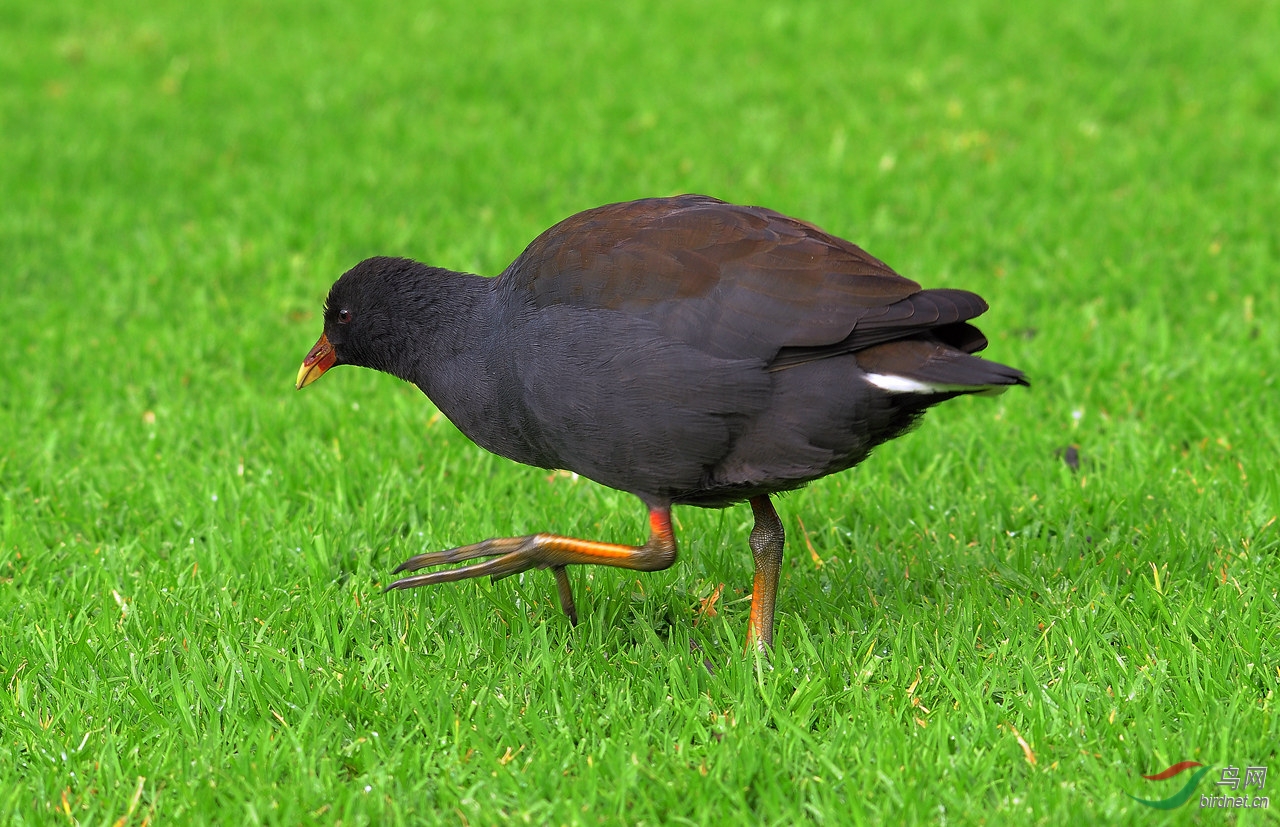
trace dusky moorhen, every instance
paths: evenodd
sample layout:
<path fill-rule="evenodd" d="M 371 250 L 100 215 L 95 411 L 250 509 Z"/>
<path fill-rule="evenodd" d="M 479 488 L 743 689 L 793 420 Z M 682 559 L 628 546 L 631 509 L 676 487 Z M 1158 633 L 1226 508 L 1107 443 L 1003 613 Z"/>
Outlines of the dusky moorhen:
<path fill-rule="evenodd" d="M 387 588 L 402 589 L 487 575 L 495 580 L 535 568 L 551 568 L 564 612 L 577 621 L 566 565 L 599 564 L 644 571 L 664 570 L 677 558 L 669 511 L 674 504 L 719 507 L 749 500 L 755 519 L 749 542 L 756 563 L 747 645 L 770 646 L 785 532 L 769 497 L 856 465 L 876 446 L 906 431 L 928 407 L 961 394 L 987 394 L 1029 383 L 1018 369 L 971 356 L 988 342 L 969 321 L 988 309 L 981 297 L 958 289 L 924 289 L 859 248 L 808 223 L 765 209 L 687 195 L 607 205 L 574 215 L 543 232 L 497 279 L 459 273 L 401 258 L 373 257 L 356 265 L 333 284 L 324 307 L 324 333 L 305 358 L 295 383 L 301 390 L 335 365 L 351 364 L 385 371 L 417 385 L 466 436 L 489 451 L 527 465 L 570 471 L 641 498 L 649 512 L 648 542 L 631 546 L 546 534 L 501 538 L 409 558 L 396 572 L 478 560 L 467 565 L 404 577 Z"/>

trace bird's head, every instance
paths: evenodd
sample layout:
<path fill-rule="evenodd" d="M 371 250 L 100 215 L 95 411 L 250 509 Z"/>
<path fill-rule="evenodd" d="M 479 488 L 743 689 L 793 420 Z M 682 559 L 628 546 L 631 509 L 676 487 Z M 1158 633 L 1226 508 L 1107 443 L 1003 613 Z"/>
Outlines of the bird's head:
<path fill-rule="evenodd" d="M 323 334 L 307 355 L 297 375 L 296 388 L 300 389 L 310 384 L 335 365 L 348 364 L 395 373 L 395 361 L 406 311 L 411 309 L 412 298 L 424 267 L 410 259 L 383 257 L 365 259 L 341 276 L 330 289 L 325 305 Z"/>

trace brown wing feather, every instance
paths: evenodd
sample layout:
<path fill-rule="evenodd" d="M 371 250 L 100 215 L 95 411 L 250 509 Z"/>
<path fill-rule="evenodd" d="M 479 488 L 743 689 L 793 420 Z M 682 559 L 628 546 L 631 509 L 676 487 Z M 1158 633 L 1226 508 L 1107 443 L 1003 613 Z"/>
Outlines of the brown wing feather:
<path fill-rule="evenodd" d="M 987 306 L 976 295 L 954 290 L 925 291 L 860 248 L 807 223 L 764 208 L 735 206 L 704 196 L 687 195 L 607 205 L 572 216 L 539 235 L 503 275 L 503 285 L 535 308 L 560 305 L 617 310 L 652 321 L 663 333 L 717 357 L 773 359 L 785 348 L 789 357 L 804 356 L 803 360 L 860 349 L 931 328 L 959 323 L 980 314 Z"/>

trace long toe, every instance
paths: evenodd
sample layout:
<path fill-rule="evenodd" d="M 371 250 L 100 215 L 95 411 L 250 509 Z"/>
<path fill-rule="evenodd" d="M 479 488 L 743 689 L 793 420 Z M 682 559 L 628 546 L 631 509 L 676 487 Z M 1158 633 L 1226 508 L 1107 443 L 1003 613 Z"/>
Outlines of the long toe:
<path fill-rule="evenodd" d="M 399 590 L 478 577 L 489 576 L 495 581 L 511 575 L 546 566 L 536 553 L 536 546 L 526 543 L 523 547 L 489 560 L 455 568 L 415 575 L 397 580 L 387 587 L 386 591 Z M 431 565 L 458 561 L 445 559 L 423 565 Z M 497 552 L 487 552 L 491 555 Z M 486 556 L 481 554 L 471 556 Z"/>
<path fill-rule="evenodd" d="M 528 545 L 534 540 L 534 534 L 525 537 L 497 538 L 441 551 L 425 553 L 413 556 L 400 564 L 392 573 L 409 572 L 433 566 L 457 563 L 484 557 L 493 557 L 508 554 Z"/>

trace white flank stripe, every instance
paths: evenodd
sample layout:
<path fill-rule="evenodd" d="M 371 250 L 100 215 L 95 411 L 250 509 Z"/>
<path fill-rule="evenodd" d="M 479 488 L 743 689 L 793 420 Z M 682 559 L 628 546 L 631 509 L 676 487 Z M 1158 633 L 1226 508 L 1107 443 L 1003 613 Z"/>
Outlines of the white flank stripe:
<path fill-rule="evenodd" d="M 887 391 L 899 393 L 932 393 L 940 391 L 936 386 L 916 380 L 896 375 L 880 374 L 867 374 L 866 378 L 873 385 Z"/>
<path fill-rule="evenodd" d="M 897 375 L 885 374 L 866 374 L 867 381 L 877 387 L 892 393 L 919 393 L 923 394 L 936 393 L 962 392 L 989 395 L 998 395 L 1008 388 L 1003 385 L 976 386 L 968 385 L 949 385 L 930 383 Z"/>

